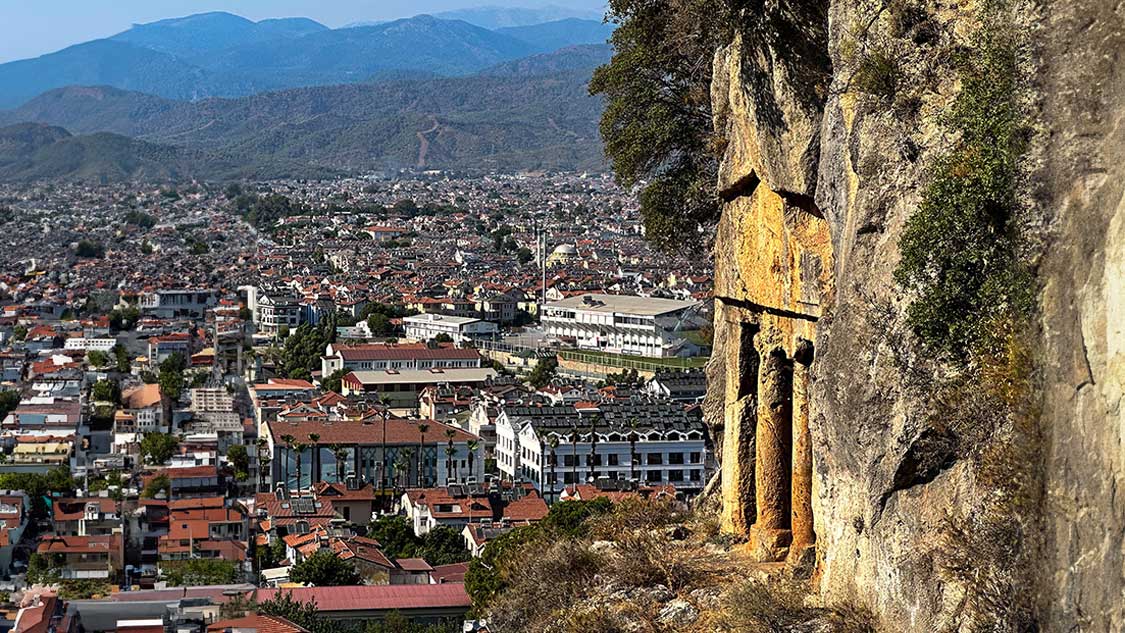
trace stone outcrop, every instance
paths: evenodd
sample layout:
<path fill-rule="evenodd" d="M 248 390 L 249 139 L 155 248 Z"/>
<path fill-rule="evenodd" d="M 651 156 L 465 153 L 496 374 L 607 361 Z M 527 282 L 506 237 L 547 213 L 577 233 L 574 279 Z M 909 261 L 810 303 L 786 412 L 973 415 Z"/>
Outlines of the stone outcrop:
<path fill-rule="evenodd" d="M 942 528 L 964 519 L 984 493 L 951 436 L 928 422 L 899 372 L 904 302 L 892 280 L 903 223 L 917 209 L 929 164 L 950 143 L 935 121 L 959 89 L 949 59 L 974 26 L 968 4 L 913 3 L 923 15 L 908 23 L 855 0 L 820 3 L 764 3 L 715 59 L 712 93 L 716 130 L 727 142 L 717 187 L 724 203 L 715 243 L 716 349 L 708 407 L 722 437 L 721 526 L 743 536 L 759 561 L 788 561 L 793 569 L 815 556 L 813 584 L 824 603 L 855 602 L 871 609 L 886 630 L 928 632 L 963 627 L 964 591 L 938 573 Z M 1044 505 L 1041 531 L 1027 540 L 1042 549 L 1034 569 L 1040 631 L 1116 631 L 1125 628 L 1125 514 L 1122 398 L 1125 370 L 1125 93 L 1117 54 L 1125 48 L 1125 15 L 1108 3 L 1080 0 L 1013 7 L 1013 14 L 1039 48 L 1024 61 L 1043 102 L 1028 105 L 1039 131 L 1028 170 L 1044 186 L 1033 196 L 1048 221 L 1035 228 L 1047 246 L 1040 268 L 1042 319 Z M 869 46 L 890 40 L 911 93 L 892 101 L 855 90 L 856 59 Z"/>

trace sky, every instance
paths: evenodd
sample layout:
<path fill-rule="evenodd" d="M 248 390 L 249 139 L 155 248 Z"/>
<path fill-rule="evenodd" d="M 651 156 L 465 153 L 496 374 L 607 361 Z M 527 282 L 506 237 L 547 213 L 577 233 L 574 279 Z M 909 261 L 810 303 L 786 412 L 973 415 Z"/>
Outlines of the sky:
<path fill-rule="evenodd" d="M 309 17 L 330 27 L 338 27 L 356 21 L 392 19 L 414 15 L 483 5 L 500 6 L 539 7 L 552 4 L 588 8 L 604 6 L 604 0 L 0 0 L 0 63 L 37 56 L 90 40 L 110 36 L 129 28 L 131 24 L 212 11 L 227 11 L 255 20 L 278 17 Z"/>

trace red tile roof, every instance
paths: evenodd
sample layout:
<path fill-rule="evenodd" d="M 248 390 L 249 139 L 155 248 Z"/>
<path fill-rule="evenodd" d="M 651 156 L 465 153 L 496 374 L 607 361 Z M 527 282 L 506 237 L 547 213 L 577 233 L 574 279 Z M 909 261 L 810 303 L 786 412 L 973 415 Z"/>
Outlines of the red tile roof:
<path fill-rule="evenodd" d="M 462 583 L 470 563 L 465 563 L 457 563 L 446 565 L 435 566 L 430 574 L 431 578 L 438 584 L 449 583 Z"/>
<path fill-rule="evenodd" d="M 404 571 L 421 572 L 428 572 L 433 570 L 433 567 L 428 564 L 423 558 L 400 558 L 395 561 L 398 567 Z"/>
<path fill-rule="evenodd" d="M 259 633 L 307 633 L 307 630 L 279 616 L 252 614 L 239 618 L 218 621 L 206 627 L 209 632 L 219 632 L 230 629 L 255 630 Z"/>
<path fill-rule="evenodd" d="M 262 602 L 269 600 L 281 593 L 290 593 L 293 599 L 300 602 L 314 601 L 320 612 L 345 612 L 349 611 L 430 609 L 437 608 L 470 608 L 471 601 L 462 583 L 449 583 L 437 585 L 388 585 L 321 587 L 286 589 L 261 589 L 257 591 L 256 600 Z"/>

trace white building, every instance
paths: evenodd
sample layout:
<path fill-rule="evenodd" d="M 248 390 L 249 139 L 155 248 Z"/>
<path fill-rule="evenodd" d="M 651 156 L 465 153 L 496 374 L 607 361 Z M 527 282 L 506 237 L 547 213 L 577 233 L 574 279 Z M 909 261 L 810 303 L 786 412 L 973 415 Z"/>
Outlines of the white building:
<path fill-rule="evenodd" d="M 116 346 L 117 342 L 115 338 L 96 338 L 74 337 L 66 340 L 63 348 L 67 350 L 94 351 L 109 352 Z"/>
<path fill-rule="evenodd" d="M 658 358 L 662 357 L 694 355 L 697 349 L 686 340 L 685 331 L 698 329 L 701 324 L 696 314 L 701 304 L 696 302 L 620 295 L 587 294 L 546 303 L 541 318 L 547 336 L 573 343 L 579 349 Z"/>
<path fill-rule="evenodd" d="M 140 304 L 141 311 L 163 318 L 170 318 L 186 316 L 202 317 L 208 309 L 218 304 L 218 292 L 214 290 L 200 289 L 167 289 L 141 295 Z"/>
<path fill-rule="evenodd" d="M 636 479 L 640 485 L 672 485 L 679 491 L 691 494 L 701 491 L 708 478 L 706 432 L 701 417 L 674 403 L 602 403 L 598 408 L 579 411 L 570 406 L 530 407 L 507 407 L 496 418 L 496 464 L 505 478 L 529 481 L 538 489 L 549 495 L 560 493 L 564 486 L 575 483 L 596 483 L 600 480 L 617 481 Z M 552 451 L 552 438 L 557 444 Z"/>
<path fill-rule="evenodd" d="M 275 335 L 284 327 L 291 331 L 296 329 L 300 325 L 303 307 L 296 297 L 285 291 L 278 291 L 259 289 L 255 294 L 252 311 L 253 320 L 260 333 Z"/>
<path fill-rule="evenodd" d="M 413 344 L 407 345 L 380 343 L 371 344 L 349 345 L 329 344 L 322 359 L 322 376 L 329 376 L 337 370 L 357 371 L 362 370 L 400 370 L 459 369 L 478 368 L 482 366 L 482 358 L 478 350 L 446 346 L 430 347 Z"/>
<path fill-rule="evenodd" d="M 407 338 L 414 341 L 430 341 L 442 334 L 449 336 L 454 343 L 460 344 L 474 339 L 491 337 L 498 332 L 497 324 L 480 319 L 428 313 L 409 317 L 403 319 Z"/>

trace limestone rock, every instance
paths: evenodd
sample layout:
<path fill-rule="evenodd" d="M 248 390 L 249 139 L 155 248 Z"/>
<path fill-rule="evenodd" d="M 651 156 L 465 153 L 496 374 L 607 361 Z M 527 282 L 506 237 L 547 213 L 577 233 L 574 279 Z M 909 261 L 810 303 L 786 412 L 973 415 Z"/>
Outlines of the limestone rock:
<path fill-rule="evenodd" d="M 715 56 L 712 95 L 716 129 L 727 141 L 717 188 L 725 202 L 716 238 L 716 340 L 707 405 L 710 425 L 722 439 L 722 528 L 746 536 L 756 517 L 754 475 L 759 402 L 737 377 L 749 374 L 747 332 L 768 333 L 770 344 L 785 348 L 803 337 L 816 347 L 808 391 L 813 462 L 812 492 L 815 550 L 800 549 L 789 558 L 792 569 L 808 571 L 809 556 L 815 556 L 813 579 L 824 603 L 853 602 L 869 608 L 887 631 L 957 630 L 962 593 L 938 574 L 938 531 L 951 520 L 959 520 L 977 495 L 973 473 L 941 431 L 930 427 L 895 363 L 905 304 L 890 275 L 899 261 L 898 242 L 906 219 L 916 210 L 933 161 L 951 142 L 934 123 L 958 90 L 951 54 L 974 28 L 970 3 L 881 3 L 917 5 L 939 35 L 923 38 L 905 33 L 898 63 L 917 92 L 912 112 L 853 89 L 854 59 L 864 53 L 858 34 L 879 38 L 887 20 L 873 14 L 872 2 L 833 0 L 828 3 L 757 3 L 745 27 Z M 1029 168 L 1041 187 L 1027 202 L 1049 210 L 1037 237 L 1050 243 L 1040 267 L 1044 371 L 1043 410 L 1045 506 L 1036 580 L 1041 631 L 1125 631 L 1125 451 L 1125 324 L 1125 74 L 1117 60 L 1125 47 L 1125 16 L 1115 4 L 1089 0 L 1014 1 L 1014 17 L 1040 48 L 1028 64 L 1043 103 L 1028 105 L 1041 118 Z M 819 256 L 817 266 L 800 253 Z"/>
<path fill-rule="evenodd" d="M 713 111 L 717 129 L 728 141 L 721 165 L 718 185 L 721 197 L 731 199 L 752 190 L 757 181 L 763 181 L 775 192 L 812 198 L 815 193 L 820 145 L 820 121 L 829 81 L 827 51 L 827 21 L 823 3 L 800 3 L 797 10 L 767 2 L 745 31 L 736 34 L 732 43 L 715 56 L 712 89 Z"/>
<path fill-rule="evenodd" d="M 666 626 L 677 627 L 683 627 L 692 624 L 699 616 L 698 610 L 688 601 L 681 599 L 676 599 L 669 602 L 662 607 L 657 618 L 658 623 Z"/>

